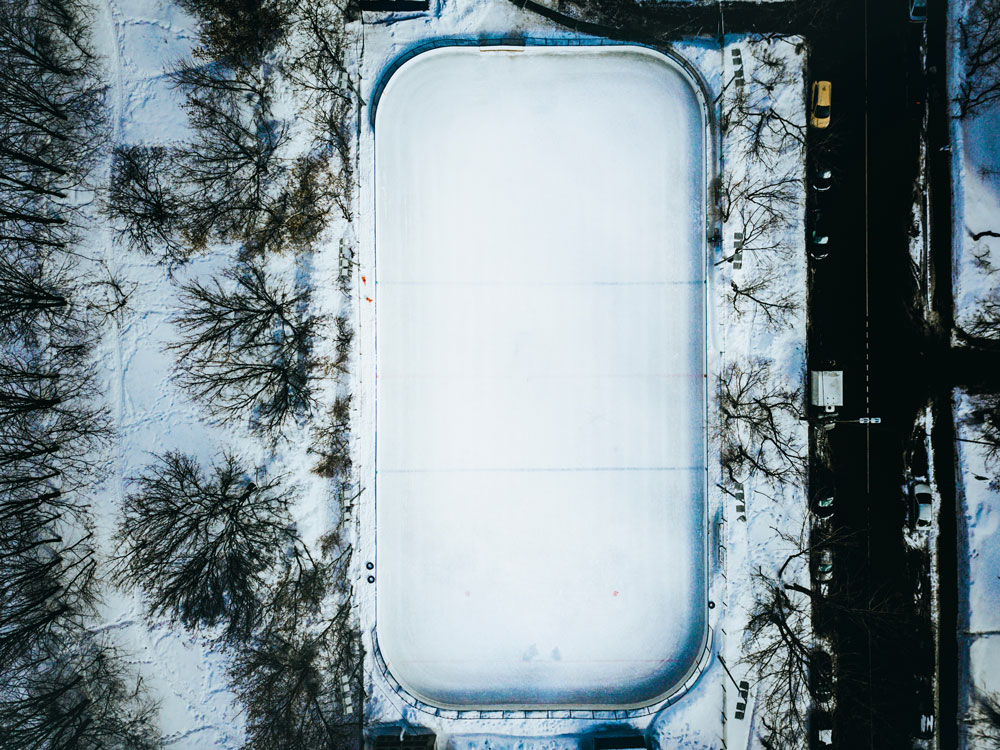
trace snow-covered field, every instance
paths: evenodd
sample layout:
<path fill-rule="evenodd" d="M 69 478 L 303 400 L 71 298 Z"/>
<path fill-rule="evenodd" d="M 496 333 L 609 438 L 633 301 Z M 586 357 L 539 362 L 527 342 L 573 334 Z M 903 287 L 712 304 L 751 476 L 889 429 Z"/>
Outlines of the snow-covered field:
<path fill-rule="evenodd" d="M 716 656 L 723 655 L 737 679 L 751 678 L 752 665 L 740 664 L 742 629 L 751 600 L 750 570 L 774 571 L 794 549 L 773 532 L 799 533 L 805 513 L 803 490 L 749 479 L 742 511 L 721 491 L 717 441 L 703 429 L 715 419 L 714 381 L 725 362 L 767 355 L 783 381 L 799 389 L 804 375 L 804 313 L 800 306 L 776 332 L 752 314 L 735 316 L 725 292 L 755 269 L 749 254 L 741 269 L 719 261 L 730 254 L 736 224 L 721 227 L 724 243 L 704 249 L 704 151 L 714 178 L 720 149 L 717 129 L 704 130 L 692 88 L 654 54 L 620 48 L 554 47 L 527 53 L 464 51 L 475 86 L 451 68 L 409 106 L 407 118 L 390 118 L 396 92 L 382 91 L 377 138 L 372 122 L 375 89 L 398 60 L 429 40 L 531 37 L 549 44 L 591 42 L 499 0 L 454 0 L 425 15 L 369 16 L 353 30 L 362 41 L 348 59 L 360 74 L 363 103 L 358 135 L 358 196 L 353 227 L 338 219 L 306 263 L 289 255 L 270 258 L 268 269 L 314 287 L 317 313 L 338 314 L 341 248 L 357 248 L 350 319 L 358 326 L 351 391 L 358 486 L 354 587 L 365 646 L 366 723 L 432 727 L 456 750 L 523 746 L 525 737 L 550 748 L 613 721 L 643 729 L 668 748 L 745 747 L 754 725 L 754 685 L 745 719 L 733 718 L 738 695 Z M 109 479 L 93 501 L 98 534 L 110 556 L 121 499 L 154 450 L 181 449 L 207 461 L 227 447 L 298 488 L 295 522 L 309 545 L 338 521 L 328 482 L 310 473 L 309 424 L 293 425 L 275 448 L 253 438 L 240 426 L 218 426 L 176 386 L 164 345 L 174 340 L 178 282 L 210 278 L 231 263 L 236 248 L 219 246 L 174 272 L 119 245 L 103 227 L 90 243 L 134 291 L 122 323 L 108 326 L 98 362 L 118 432 Z M 146 617 L 141 592 L 107 592 L 105 625 L 161 707 L 161 724 L 170 748 L 241 747 L 245 720 L 226 675 L 227 658 L 210 636 Z M 102 0 L 96 42 L 108 62 L 115 143 L 176 143 L 188 136 L 182 98 L 163 73 L 195 45 L 195 24 L 166 0 Z M 725 44 L 679 43 L 674 52 L 701 75 L 710 102 L 733 77 L 732 49 L 740 49 L 749 81 L 763 51 L 786 62 L 792 78 L 773 92 L 786 115 L 801 119 L 803 54 L 792 39 L 758 43 L 731 37 Z M 393 686 L 375 650 L 376 590 L 381 653 L 415 690 L 433 700 L 464 704 L 635 705 L 668 691 L 698 663 L 677 697 L 634 714 L 614 710 L 449 712 L 416 705 Z M 799 210 L 775 293 L 805 294 L 805 261 Z M 773 168 L 802 177 L 802 153 L 791 148 Z M 394 140 L 406 153 L 388 163 L 376 151 Z M 787 574 L 808 585 L 808 567 L 798 559 Z M 728 169 L 740 169 L 732 144 L 722 144 Z M 577 72 L 546 86 L 565 61 Z M 291 110 L 280 91 L 275 110 Z"/>
<path fill-rule="evenodd" d="M 960 425 L 958 436 L 962 441 L 957 445 L 958 468 L 963 481 L 960 495 L 959 551 L 960 557 L 959 576 L 964 585 L 961 589 L 959 604 L 959 651 L 962 662 L 962 685 L 966 692 L 966 701 L 970 700 L 975 690 L 987 693 L 1000 693 L 1000 580 L 997 573 L 1000 568 L 1000 546 L 996 543 L 1000 522 L 1000 495 L 989 487 L 991 473 L 984 461 L 983 446 L 971 441 L 978 439 L 976 430 Z M 959 421 L 968 409 L 968 400 L 961 396 L 956 401 L 956 411 Z M 968 747 L 977 748 L 974 742 Z"/>
<path fill-rule="evenodd" d="M 455 46 L 418 55 L 394 73 L 378 104 L 375 133 L 376 165 L 377 454 L 376 458 L 377 628 L 381 652 L 394 676 L 425 701 L 450 706 L 631 706 L 650 703 L 672 691 L 696 667 L 707 638 L 705 481 L 705 127 L 701 101 L 688 79 L 666 57 L 638 47 L 533 47 L 501 51 Z"/>
<path fill-rule="evenodd" d="M 975 429 L 963 423 L 970 407 L 968 397 L 959 390 L 955 398 L 959 484 L 959 652 L 962 663 L 959 711 L 971 710 L 976 693 L 1000 695 L 1000 565 L 1000 547 L 997 543 L 997 533 L 1000 528 L 1000 494 L 990 488 L 991 470 L 984 464 L 984 447 L 974 442 L 979 436 Z M 1000 127 L 1000 104 L 993 102 L 974 111 L 968 118 L 952 120 L 954 297 L 956 325 L 968 327 L 977 308 L 1000 283 L 1000 239 L 981 232 L 1000 232 Z M 950 31 L 955 41 L 948 67 L 951 91 L 957 94 L 963 62 L 962 51 L 958 42 L 958 21 L 969 4 L 960 2 L 949 4 Z M 963 737 L 967 748 L 986 747 L 967 737 Z"/>

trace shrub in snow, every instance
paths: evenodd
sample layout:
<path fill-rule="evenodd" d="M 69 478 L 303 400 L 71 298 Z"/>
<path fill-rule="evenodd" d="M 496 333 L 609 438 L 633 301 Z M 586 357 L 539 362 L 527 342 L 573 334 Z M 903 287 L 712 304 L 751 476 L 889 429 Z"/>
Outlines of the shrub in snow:
<path fill-rule="evenodd" d="M 320 459 L 312 471 L 327 478 L 346 478 L 349 474 L 352 464 L 350 452 L 350 396 L 338 396 L 329 410 L 326 421 L 314 431 L 314 441 L 308 452 L 318 455 Z"/>
<path fill-rule="evenodd" d="M 298 545 L 289 514 L 290 492 L 280 489 L 277 479 L 252 481 L 239 461 L 228 453 L 207 475 L 192 457 L 170 451 L 160 456 L 132 481 L 134 487 L 125 499 L 117 537 L 121 545 L 116 576 L 121 584 L 143 587 L 152 613 L 179 619 L 187 628 L 224 622 L 228 637 L 246 637 L 258 623 L 262 614 L 262 597 L 268 577 L 285 547 Z"/>
<path fill-rule="evenodd" d="M 180 383 L 209 408 L 210 412 L 226 421 L 240 420 L 250 417 L 252 424 L 267 433 L 275 433 L 289 418 L 309 412 L 314 404 L 310 379 L 313 368 L 312 345 L 317 319 L 309 314 L 310 291 L 306 288 L 293 290 L 267 274 L 258 263 L 251 261 L 240 264 L 222 275 L 230 282 L 225 288 L 217 279 L 210 284 L 192 282 L 181 288 L 181 311 L 173 320 L 180 333 L 180 340 L 169 347 L 176 353 Z"/>

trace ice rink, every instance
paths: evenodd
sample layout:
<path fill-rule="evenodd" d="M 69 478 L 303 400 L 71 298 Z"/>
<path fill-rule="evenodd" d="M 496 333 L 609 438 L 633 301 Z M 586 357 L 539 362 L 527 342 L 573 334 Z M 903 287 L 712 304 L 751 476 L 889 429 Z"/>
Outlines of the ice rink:
<path fill-rule="evenodd" d="M 428 703 L 455 708 L 631 707 L 652 703 L 675 689 L 699 660 L 707 635 L 705 479 L 705 125 L 696 91 L 672 61 L 641 47 L 576 47 L 496 51 L 457 46 L 417 55 L 391 76 L 376 111 L 376 588 L 378 643 L 389 669 L 409 692 Z"/>

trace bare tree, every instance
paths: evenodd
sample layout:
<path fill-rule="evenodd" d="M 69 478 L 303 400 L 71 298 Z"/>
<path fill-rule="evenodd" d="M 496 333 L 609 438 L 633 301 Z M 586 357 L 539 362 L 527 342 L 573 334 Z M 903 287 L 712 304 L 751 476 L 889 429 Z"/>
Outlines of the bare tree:
<path fill-rule="evenodd" d="M 970 746 L 982 749 L 1000 750 L 1000 694 L 976 691 L 973 696 L 970 709 L 962 721 L 964 735 L 971 742 Z"/>
<path fill-rule="evenodd" d="M 792 429 L 801 414 L 799 392 L 776 383 L 769 360 L 758 358 L 742 363 L 732 363 L 724 367 L 717 384 L 720 415 L 719 436 L 721 440 L 722 464 L 730 479 L 734 480 L 739 476 L 761 474 L 780 483 L 792 482 L 802 476 L 805 464 L 803 445 Z"/>
<path fill-rule="evenodd" d="M 983 453 L 986 466 L 993 476 L 989 487 L 995 491 L 1000 491 L 1000 394 L 992 393 L 969 394 L 970 409 L 964 420 L 975 432 L 977 443 L 983 446 Z"/>
<path fill-rule="evenodd" d="M 964 55 L 964 68 L 956 99 L 959 109 L 959 116 L 964 118 L 978 109 L 1000 99 L 1000 0 L 972 0 L 965 17 L 958 24 L 959 39 Z"/>
<path fill-rule="evenodd" d="M 719 186 L 720 218 L 739 234 L 732 253 L 715 264 L 734 261 L 737 253 L 750 257 L 765 268 L 788 258 L 794 246 L 789 240 L 791 231 L 797 226 L 796 220 L 800 206 L 799 197 L 802 186 L 801 178 L 792 172 L 775 174 L 769 171 L 755 175 L 739 174 L 730 171 L 725 173 Z"/>
<path fill-rule="evenodd" d="M 745 159 L 772 168 L 777 165 L 778 157 L 791 151 L 800 149 L 805 145 L 806 125 L 798 108 L 785 106 L 776 95 L 780 90 L 796 83 L 796 76 L 788 67 L 786 60 L 775 53 L 770 40 L 760 40 L 752 44 L 754 62 L 751 75 L 744 86 L 734 86 L 724 98 L 720 116 L 720 127 L 738 148 Z"/>
<path fill-rule="evenodd" d="M 314 104 L 325 103 L 332 99 L 347 101 L 360 98 L 360 92 L 346 59 L 349 41 L 346 29 L 345 9 L 337 4 L 315 0 L 303 0 L 296 4 L 292 28 L 294 36 L 291 56 L 282 66 L 292 81 L 303 90 L 310 94 Z"/>
<path fill-rule="evenodd" d="M 274 479 L 250 478 L 239 460 L 227 453 L 208 476 L 192 457 L 167 451 L 133 480 L 134 487 L 125 500 L 118 538 L 121 544 L 117 573 L 119 583 L 143 587 L 152 613 L 174 617 L 188 627 L 225 623 L 227 638 L 246 638 L 260 621 L 268 574 L 274 569 L 286 546 L 298 544 L 288 510 L 293 496 Z"/>
<path fill-rule="evenodd" d="M 991 289 L 988 293 L 978 299 L 971 317 L 957 330 L 957 335 L 967 343 L 984 348 L 995 348 L 1000 347 L 1000 290 Z"/>
<path fill-rule="evenodd" d="M 264 59 L 282 39 L 287 32 L 290 11 L 294 5 L 287 0 L 178 0 L 181 7 L 198 18 L 200 22 L 198 34 L 201 45 L 195 54 L 200 58 L 212 61 L 221 61 L 232 67 L 249 70 L 260 66 Z"/>
<path fill-rule="evenodd" d="M 186 92 L 186 107 L 195 138 L 185 148 L 178 161 L 178 177 L 185 190 L 184 200 L 193 209 L 185 213 L 185 238 L 193 250 L 203 249 L 209 240 L 236 240 L 245 242 L 254 236 L 266 222 L 274 191 L 287 168 L 278 153 L 287 136 L 286 128 L 271 112 L 270 79 L 238 74 L 222 66 L 214 64 L 206 66 L 182 65 L 173 75 L 174 82 Z"/>
<path fill-rule="evenodd" d="M 352 627 L 350 604 L 344 601 L 332 616 L 313 630 L 267 628 L 237 653 L 230 669 L 230 677 L 247 712 L 247 738 L 245 747 L 254 750 L 273 750 L 309 747 L 318 749 L 347 750 L 361 748 L 362 658 L 359 633 Z"/>
<path fill-rule="evenodd" d="M 762 718 L 758 733 L 763 747 L 773 750 L 798 750 L 806 733 L 806 721 L 811 698 L 809 691 L 809 671 L 814 648 L 809 618 L 809 600 L 797 592 L 788 590 L 782 582 L 765 574 L 759 569 L 752 576 L 754 601 L 745 629 L 742 662 L 754 670 L 758 684 L 756 713 Z"/>
<path fill-rule="evenodd" d="M 182 312 L 173 319 L 181 334 L 180 341 L 169 346 L 177 355 L 181 384 L 196 397 L 205 402 L 212 413 L 230 421 L 250 417 L 253 425 L 269 433 L 276 432 L 290 417 L 310 411 L 313 404 L 310 376 L 314 364 L 311 355 L 313 334 L 318 321 L 307 312 L 311 293 L 306 289 L 293 290 L 270 276 L 256 262 L 245 262 L 223 275 L 229 282 L 227 289 L 216 279 L 211 286 L 195 282 L 183 286 L 181 296 Z"/>
<path fill-rule="evenodd" d="M 7 246 L 29 244 L 61 246 L 66 242 L 65 231 L 76 208 L 67 198 L 69 189 L 81 183 L 99 151 L 104 87 L 100 84 L 95 56 L 90 50 L 87 37 L 88 23 L 85 6 L 73 0 L 8 0 L 0 9 L 0 204 L 0 240 Z"/>
<path fill-rule="evenodd" d="M 161 746 L 154 719 L 157 706 L 147 698 L 140 682 L 133 682 L 123 668 L 121 661 L 107 645 L 92 638 L 82 638 L 69 647 L 54 640 L 37 647 L 29 660 L 7 666 L 4 690 L 0 692 L 0 726 L 4 728 L 3 747 L 7 750 L 35 750 L 39 748 L 78 748 L 82 750 L 153 750 Z"/>
<path fill-rule="evenodd" d="M 361 97 L 359 86 L 347 61 L 349 40 L 346 28 L 346 8 L 320 0 L 304 0 L 296 6 L 290 57 L 282 69 L 290 80 L 307 95 L 308 103 L 306 114 L 312 121 L 316 141 L 314 150 L 325 155 L 332 178 L 327 186 L 330 196 L 344 219 L 349 222 L 352 217 L 352 197 L 354 186 L 354 169 L 352 149 L 354 120 Z"/>
<path fill-rule="evenodd" d="M 61 320 L 69 311 L 69 283 L 63 274 L 51 270 L 54 263 L 31 249 L 23 246 L 13 246 L 0 255 L 0 342 L 7 346 L 13 346 L 15 341 L 38 346 L 38 332 L 43 329 L 49 331 L 60 326 Z"/>
<path fill-rule="evenodd" d="M 737 318 L 741 318 L 750 311 L 758 313 L 763 317 L 766 327 L 773 330 L 784 328 L 791 325 L 791 315 L 800 308 L 797 295 L 790 291 L 779 291 L 775 288 L 782 281 L 782 276 L 774 266 L 754 267 L 752 272 L 739 280 L 731 279 L 727 298 Z"/>
<path fill-rule="evenodd" d="M 145 254 L 155 254 L 162 248 L 163 255 L 174 261 L 185 260 L 186 252 L 178 240 L 184 224 L 186 206 L 172 183 L 177 178 L 176 155 L 170 149 L 160 146 L 117 146 L 113 153 L 112 169 L 107 206 L 108 215 L 121 224 L 117 234 L 130 246 Z"/>
<path fill-rule="evenodd" d="M 244 255 L 248 256 L 268 252 L 282 252 L 290 248 L 300 253 L 314 244 L 325 227 L 332 205 L 331 198 L 335 192 L 333 175 L 330 170 L 330 157 L 328 153 L 320 152 L 307 154 L 295 160 L 286 180 L 273 200 L 266 205 L 262 222 L 255 232 L 245 240 Z"/>

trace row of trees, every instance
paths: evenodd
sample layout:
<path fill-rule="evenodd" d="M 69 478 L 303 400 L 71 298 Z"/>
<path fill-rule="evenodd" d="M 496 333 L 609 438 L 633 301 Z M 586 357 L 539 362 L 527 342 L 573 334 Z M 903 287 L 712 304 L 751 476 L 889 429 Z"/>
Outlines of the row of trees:
<path fill-rule="evenodd" d="M 825 644 L 816 640 L 815 631 L 827 632 L 831 626 L 861 630 L 876 639 L 910 638 L 923 621 L 910 602 L 887 590 L 877 590 L 865 600 L 847 599 L 839 592 L 821 591 L 819 587 L 799 583 L 805 564 L 820 547 L 857 548 L 862 537 L 842 530 L 833 530 L 820 539 L 805 525 L 797 536 L 775 528 L 774 535 L 789 551 L 783 563 L 774 570 L 759 568 L 751 575 L 754 597 L 744 635 L 744 662 L 754 667 L 759 680 L 756 694 L 760 744 L 769 750 L 798 750 L 808 733 L 809 715 L 813 702 L 827 702 L 833 685 L 834 663 L 837 682 L 844 688 L 836 692 L 845 701 L 836 708 L 847 713 L 869 710 L 867 662 L 857 654 L 843 654 L 834 662 Z M 901 685 L 898 696 L 882 699 L 882 703 L 897 701 L 912 712 L 910 685 Z"/>
<path fill-rule="evenodd" d="M 770 340 L 798 322 L 802 303 L 799 291 L 788 286 L 787 266 L 800 261 L 804 185 L 801 174 L 806 136 L 800 101 L 786 95 L 802 86 L 788 64 L 791 41 L 779 37 L 751 41 L 742 48 L 751 52 L 734 63 L 720 99 L 720 126 L 724 135 L 726 168 L 718 188 L 719 214 L 734 249 L 721 263 L 732 263 L 726 295 L 733 320 L 749 319 L 753 341 Z M 812 623 L 812 592 L 797 582 L 809 568 L 809 527 L 795 537 L 776 527 L 772 542 L 791 552 L 777 571 L 769 560 L 757 561 L 750 582 L 752 601 L 743 633 L 741 662 L 756 676 L 755 734 L 760 745 L 771 750 L 798 748 L 806 735 L 814 688 L 811 678 L 819 667 Z M 728 491 L 749 481 L 756 498 L 772 497 L 778 503 L 788 489 L 804 486 L 809 453 L 802 435 L 803 399 L 801 389 L 789 385 L 779 366 L 767 357 L 750 355 L 725 364 L 717 379 L 718 435 L 723 488 Z"/>
<path fill-rule="evenodd" d="M 191 629 L 216 628 L 221 645 L 231 652 L 230 677 L 249 719 L 247 748 L 342 748 L 354 746 L 360 738 L 360 722 L 352 707 L 361 703 L 361 639 L 352 618 L 348 574 L 351 547 L 341 543 L 339 529 L 324 537 L 320 559 L 313 556 L 298 534 L 289 512 L 295 496 L 279 478 L 268 478 L 262 471 L 249 472 L 243 461 L 226 453 L 207 473 L 191 456 L 169 452 L 158 456 L 135 480 L 126 501 L 117 540 L 121 543 L 116 573 L 119 584 L 143 589 L 152 613 L 168 617 Z"/>
<path fill-rule="evenodd" d="M 153 705 L 106 640 L 92 629 L 98 595 L 95 552 L 89 531 L 88 494 L 100 467 L 100 453 L 109 433 L 107 416 L 94 405 L 95 386 L 89 368 L 96 312 L 83 301 L 75 258 L 80 210 L 71 196 L 86 187 L 87 177 L 102 147 L 103 90 L 97 61 L 88 44 L 89 9 L 77 0 L 9 0 L 0 7 L 0 681 L 0 734 L 4 748 L 152 748 L 159 743 Z"/>
<path fill-rule="evenodd" d="M 727 297 L 732 312 L 738 318 L 752 316 L 770 330 L 777 331 L 788 326 L 801 306 L 799 294 L 781 287 L 785 268 L 801 241 L 802 181 L 799 170 L 805 143 L 805 125 L 798 107 L 785 101 L 779 94 L 797 85 L 786 58 L 779 53 L 780 46 L 791 44 L 785 40 L 758 39 L 747 44 L 752 51 L 752 68 L 746 72 L 746 60 L 725 84 L 720 103 L 720 125 L 726 144 L 726 168 L 718 188 L 719 218 L 734 239 L 733 251 L 722 260 L 730 263 L 738 258 L 743 269 L 731 275 Z"/>
<path fill-rule="evenodd" d="M 332 218 L 352 219 L 352 123 L 358 95 L 345 63 L 347 37 L 341 9 L 319 0 L 180 0 L 199 21 L 199 47 L 169 74 L 183 94 L 193 137 L 183 144 L 122 146 L 115 151 L 107 208 L 123 242 L 172 266 L 223 242 L 239 246 L 234 264 L 214 278 L 181 283 L 175 317 L 177 382 L 221 422 L 247 426 L 273 446 L 291 425 L 305 426 L 330 388 L 317 389 L 318 375 L 337 381 L 347 372 L 352 335 L 348 319 L 318 317 L 306 275 L 308 253 Z M 318 553 L 303 542 L 292 518 L 296 495 L 285 481 L 226 453 L 208 468 L 183 453 L 165 452 L 132 479 L 118 531 L 117 583 L 143 589 L 151 612 L 212 637 L 230 654 L 229 679 L 247 713 L 247 748 L 346 748 L 359 746 L 363 697 L 361 640 L 352 614 L 349 574 L 352 546 L 340 526 L 323 538 Z M 331 492 L 342 506 L 351 503 L 350 397 L 341 390 L 313 430 L 316 473 L 331 479 Z M 277 90 L 293 90 L 302 104 L 294 119 L 282 120 L 273 104 Z M 299 270 L 293 280 L 273 271 L 272 257 L 294 252 Z M 313 343 L 324 336 L 332 343 L 330 356 L 316 356 Z"/>
<path fill-rule="evenodd" d="M 292 287 L 264 271 L 271 253 L 304 252 L 314 244 L 334 213 L 350 221 L 353 178 L 350 119 L 355 111 L 356 90 L 347 70 L 345 21 L 336 6 L 314 0 L 296 4 L 269 2 L 231 3 L 214 1 L 184 4 L 201 20 L 201 46 L 170 75 L 183 92 L 194 137 L 182 145 L 133 145 L 116 148 L 107 206 L 123 241 L 141 252 L 155 255 L 174 265 L 214 243 L 238 243 L 238 264 L 210 283 L 185 285 L 181 293 L 182 310 L 175 320 L 183 341 L 175 346 L 181 385 L 225 421 L 249 420 L 255 429 L 275 439 L 290 421 L 310 415 L 314 406 L 311 379 L 316 370 L 312 346 L 319 320 L 310 313 L 310 294 L 301 281 Z M 275 85 L 291 85 L 305 103 L 300 113 L 312 128 L 308 149 L 293 157 L 292 125 L 277 118 L 272 105 Z"/>

